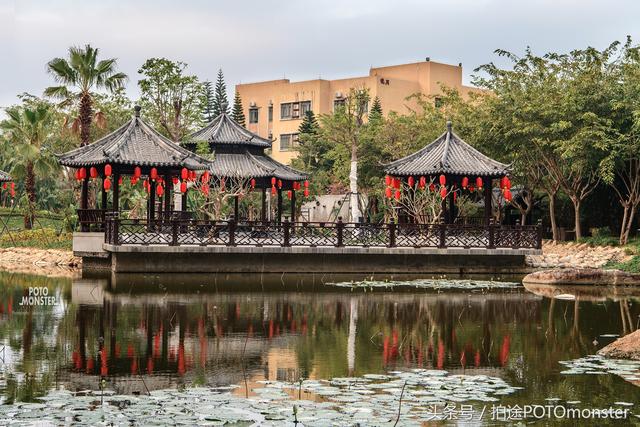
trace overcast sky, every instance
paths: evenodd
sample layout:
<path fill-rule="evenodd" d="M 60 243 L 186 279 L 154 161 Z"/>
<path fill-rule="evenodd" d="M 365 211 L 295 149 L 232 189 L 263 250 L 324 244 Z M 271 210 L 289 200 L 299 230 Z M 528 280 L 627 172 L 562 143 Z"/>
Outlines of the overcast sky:
<path fill-rule="evenodd" d="M 53 83 L 45 68 L 47 61 L 57 56 L 65 56 L 68 46 L 89 44 L 100 48 L 102 58 L 118 57 L 119 69 L 129 74 L 128 93 L 137 98 L 137 70 L 147 57 L 163 57 L 188 63 L 190 72 L 205 80 L 214 80 L 218 68 L 223 68 L 230 93 L 235 83 L 282 78 L 298 80 L 366 75 L 370 67 L 424 60 L 427 56 L 436 61 L 456 64 L 462 62 L 467 83 L 475 67 L 496 59 L 493 51 L 500 47 L 520 54 L 527 45 L 540 54 L 550 50 L 565 51 L 590 45 L 600 48 L 630 35 L 640 42 L 640 0 L 527 0 L 439 0 L 303 0 L 293 1 L 259 0 L 208 1 L 122 0 L 70 0 L 64 1 L 0 0 L 0 107 L 17 102 L 16 95 L 23 92 L 41 95 L 44 88 Z"/>

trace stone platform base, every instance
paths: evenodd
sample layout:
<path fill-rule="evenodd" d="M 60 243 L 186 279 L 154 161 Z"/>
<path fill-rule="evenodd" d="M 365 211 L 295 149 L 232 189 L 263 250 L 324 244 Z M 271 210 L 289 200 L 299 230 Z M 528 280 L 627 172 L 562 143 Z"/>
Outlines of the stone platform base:
<path fill-rule="evenodd" d="M 525 255 L 534 254 L 539 251 L 522 249 L 442 249 L 376 248 L 245 247 L 153 246 L 116 246 L 104 244 L 104 250 L 110 254 L 111 271 L 117 273 L 334 273 L 383 274 L 402 273 L 485 274 L 519 274 L 525 272 Z"/>

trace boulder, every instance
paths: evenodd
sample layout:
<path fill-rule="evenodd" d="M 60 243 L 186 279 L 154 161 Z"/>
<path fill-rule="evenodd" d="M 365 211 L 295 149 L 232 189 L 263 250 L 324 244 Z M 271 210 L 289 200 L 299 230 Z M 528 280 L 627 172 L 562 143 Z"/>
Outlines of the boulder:
<path fill-rule="evenodd" d="M 551 284 L 558 285 L 562 284 L 573 285 L 640 285 L 640 274 L 623 272 L 619 270 L 605 270 L 593 268 L 563 268 L 559 269 L 545 270 L 531 273 L 524 277 L 523 283 L 538 284 Z"/>
<path fill-rule="evenodd" d="M 598 354 L 606 357 L 618 359 L 627 359 L 640 360 L 640 330 L 636 330 L 636 331 L 620 338 L 598 351 Z"/>

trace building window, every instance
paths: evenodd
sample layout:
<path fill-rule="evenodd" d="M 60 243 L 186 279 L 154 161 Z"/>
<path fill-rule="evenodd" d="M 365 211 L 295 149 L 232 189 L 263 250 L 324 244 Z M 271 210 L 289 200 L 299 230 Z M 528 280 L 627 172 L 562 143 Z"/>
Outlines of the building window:
<path fill-rule="evenodd" d="M 250 108 L 249 111 L 249 123 L 258 123 L 259 114 L 258 113 L 258 108 Z"/>
<path fill-rule="evenodd" d="M 281 119 L 291 119 L 292 117 L 292 103 L 282 103 L 281 106 L 281 116 L 280 114 Z"/>
<path fill-rule="evenodd" d="M 311 111 L 311 101 L 304 101 L 300 103 L 300 116 L 304 117 L 308 111 Z"/>
<path fill-rule="evenodd" d="M 281 103 L 281 120 L 297 119 L 303 116 L 307 111 L 311 110 L 311 101 L 303 101 L 299 102 Z"/>
<path fill-rule="evenodd" d="M 340 108 L 344 108 L 346 101 L 343 97 L 342 99 L 335 99 L 334 102 L 334 111 L 338 110 Z"/>
<path fill-rule="evenodd" d="M 268 108 L 268 121 L 271 122 L 273 121 L 273 107 L 271 104 Z"/>
<path fill-rule="evenodd" d="M 293 134 L 280 134 L 280 151 L 286 151 L 295 150 L 299 146 L 298 135 L 297 133 Z"/>

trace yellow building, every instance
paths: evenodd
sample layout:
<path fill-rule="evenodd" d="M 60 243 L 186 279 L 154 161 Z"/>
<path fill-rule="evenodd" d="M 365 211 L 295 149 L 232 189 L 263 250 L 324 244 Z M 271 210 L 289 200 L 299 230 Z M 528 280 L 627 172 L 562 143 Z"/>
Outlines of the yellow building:
<path fill-rule="evenodd" d="M 415 107 L 415 103 L 406 100 L 410 95 L 418 93 L 436 96 L 440 93 L 442 85 L 458 89 L 463 96 L 479 89 L 462 85 L 462 66 L 448 65 L 427 60 L 423 62 L 382 67 L 371 68 L 368 76 L 331 80 L 320 79 L 296 82 L 283 79 L 236 85 L 236 91 L 240 94 L 243 104 L 247 128 L 263 137 L 273 139 L 272 157 L 281 162 L 288 163 L 296 156 L 297 138 L 298 129 L 307 109 L 311 109 L 316 115 L 330 113 L 343 101 L 351 88 L 368 88 L 372 99 L 379 97 L 385 115 L 392 111 L 403 114 Z"/>

